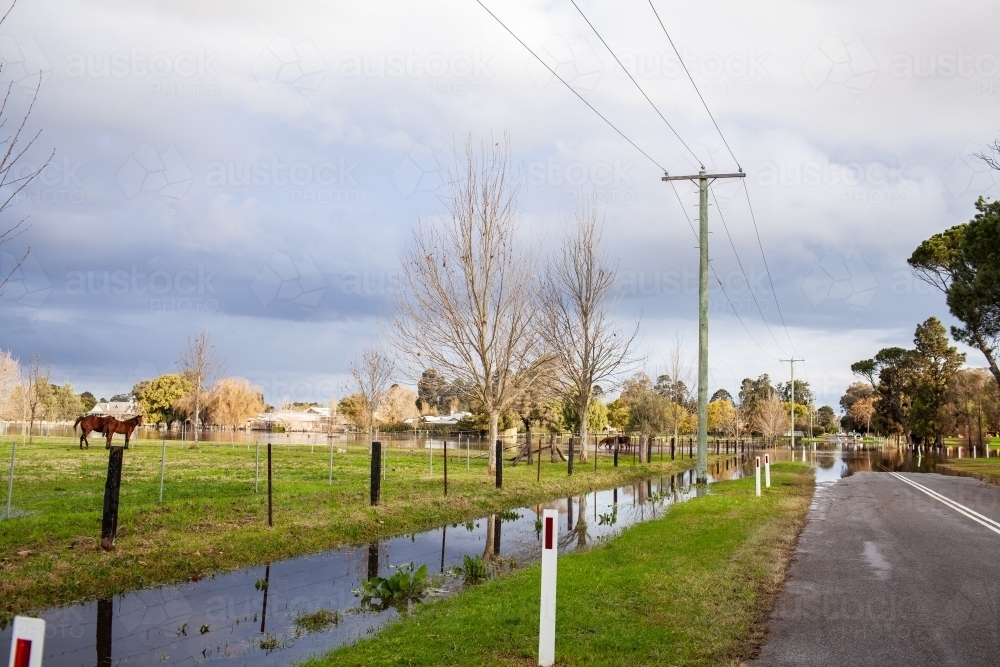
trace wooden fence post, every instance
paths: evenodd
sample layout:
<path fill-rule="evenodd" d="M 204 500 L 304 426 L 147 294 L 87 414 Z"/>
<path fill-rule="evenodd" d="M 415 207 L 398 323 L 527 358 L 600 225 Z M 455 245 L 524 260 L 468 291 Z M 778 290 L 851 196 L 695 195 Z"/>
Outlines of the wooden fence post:
<path fill-rule="evenodd" d="M 101 548 L 106 551 L 111 551 L 114 547 L 117 529 L 121 475 L 123 459 L 123 447 L 112 446 L 110 450 L 107 477 L 106 479 L 101 534 Z"/>
<path fill-rule="evenodd" d="M 370 505 L 377 506 L 380 502 L 381 460 L 382 452 L 381 450 L 382 446 L 381 442 L 372 442 L 370 496 Z"/>

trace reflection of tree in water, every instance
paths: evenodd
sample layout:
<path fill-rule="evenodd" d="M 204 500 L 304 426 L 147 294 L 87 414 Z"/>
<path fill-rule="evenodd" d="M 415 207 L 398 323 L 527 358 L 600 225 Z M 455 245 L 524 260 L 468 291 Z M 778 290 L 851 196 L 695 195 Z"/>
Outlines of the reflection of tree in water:
<path fill-rule="evenodd" d="M 112 633 L 113 603 L 111 599 L 99 599 L 97 605 L 96 643 L 97 659 L 97 667 L 110 667 L 112 663 Z"/>
<path fill-rule="evenodd" d="M 489 562 L 494 561 L 499 553 L 500 549 L 500 522 L 495 514 L 491 514 L 486 521 L 487 525 L 486 540 L 483 556 L 483 560 Z"/>
<path fill-rule="evenodd" d="M 818 457 L 817 463 L 820 468 L 827 469 L 832 469 L 836 463 L 836 459 L 833 457 Z"/>
<path fill-rule="evenodd" d="M 574 530 L 577 536 L 577 545 L 579 549 L 585 548 L 587 544 L 587 524 L 585 520 L 586 515 L 587 503 L 586 494 L 580 496 L 578 501 L 579 508 L 577 524 Z"/>
<path fill-rule="evenodd" d="M 585 494 L 577 498 L 576 519 L 574 524 L 574 509 L 572 496 L 566 499 L 567 505 L 567 526 L 570 527 L 566 534 L 559 538 L 559 547 L 566 548 L 575 542 L 578 549 L 584 549 L 587 545 L 589 536 L 588 531 L 588 526 L 586 521 L 587 499 Z"/>

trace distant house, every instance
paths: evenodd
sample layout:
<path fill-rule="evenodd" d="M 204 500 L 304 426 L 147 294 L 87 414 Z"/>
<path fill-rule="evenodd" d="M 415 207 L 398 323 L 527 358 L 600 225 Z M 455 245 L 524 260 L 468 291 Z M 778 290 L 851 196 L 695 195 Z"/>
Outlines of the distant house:
<path fill-rule="evenodd" d="M 270 431 L 275 430 L 276 426 L 288 432 L 317 432 L 324 433 L 331 430 L 343 432 L 346 428 L 346 420 L 338 413 L 332 415 L 329 408 L 312 406 L 304 410 L 291 410 L 283 409 L 261 414 L 255 419 L 251 420 L 251 430 Z"/>
<path fill-rule="evenodd" d="M 140 413 L 140 407 L 133 401 L 97 402 L 88 414 L 93 415 L 111 416 L 119 419 L 130 418 Z"/>
<path fill-rule="evenodd" d="M 457 412 L 447 415 L 428 415 L 418 418 L 411 418 L 403 421 L 405 423 L 410 424 L 417 422 L 435 425 L 455 425 L 461 420 L 472 416 L 471 412 Z"/>

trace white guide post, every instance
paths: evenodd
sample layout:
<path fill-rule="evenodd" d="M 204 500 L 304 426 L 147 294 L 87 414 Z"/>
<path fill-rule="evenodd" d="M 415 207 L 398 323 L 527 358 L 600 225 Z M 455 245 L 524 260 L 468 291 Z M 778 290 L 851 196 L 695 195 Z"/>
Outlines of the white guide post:
<path fill-rule="evenodd" d="M 761 461 L 758 455 L 755 459 L 755 465 L 756 487 L 756 494 L 759 498 L 761 495 Z"/>
<path fill-rule="evenodd" d="M 45 634 L 45 621 L 41 619 L 19 616 L 15 616 L 13 625 L 12 640 L 9 663 L 9 667 L 41 667 Z"/>
<path fill-rule="evenodd" d="M 556 578 L 558 535 L 558 510 L 546 509 L 543 514 L 541 573 L 540 623 L 539 636 L 539 655 L 538 664 L 543 667 L 554 665 L 555 651 L 556 591 Z"/>
<path fill-rule="evenodd" d="M 766 488 L 770 488 L 771 485 L 770 480 L 770 465 L 769 454 L 765 454 L 765 484 Z M 805 458 L 803 447 L 803 462 Z"/>

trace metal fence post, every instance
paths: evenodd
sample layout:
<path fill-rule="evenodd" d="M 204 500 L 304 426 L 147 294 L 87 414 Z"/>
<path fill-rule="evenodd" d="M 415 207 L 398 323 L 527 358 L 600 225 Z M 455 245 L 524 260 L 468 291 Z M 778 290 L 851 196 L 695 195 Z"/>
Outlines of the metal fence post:
<path fill-rule="evenodd" d="M 15 468 L 16 450 L 16 441 L 12 441 L 11 459 L 8 480 L 5 518 L 9 519 L 11 514 L 11 502 L 13 486 L 13 481 Z"/>
<path fill-rule="evenodd" d="M 163 495 L 163 490 L 165 470 L 165 440 L 161 440 L 161 467 L 160 472 L 159 495 L 159 500 L 158 502 L 162 503 Z"/>

